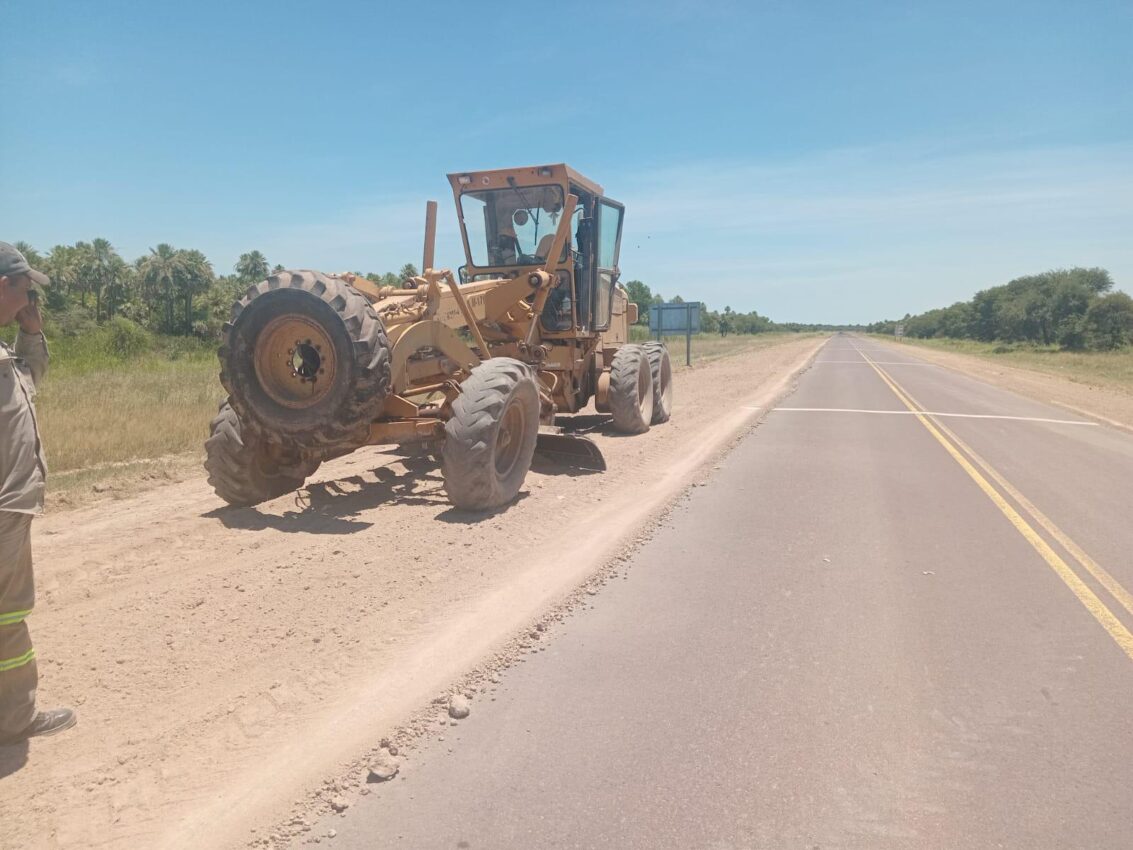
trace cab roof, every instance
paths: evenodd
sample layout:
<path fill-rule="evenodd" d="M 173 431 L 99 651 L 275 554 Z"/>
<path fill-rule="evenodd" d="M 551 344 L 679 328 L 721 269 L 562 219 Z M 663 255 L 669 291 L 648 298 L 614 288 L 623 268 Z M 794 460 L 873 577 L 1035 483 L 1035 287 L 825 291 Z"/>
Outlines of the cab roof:
<path fill-rule="evenodd" d="M 464 186 L 480 188 L 503 188 L 508 185 L 507 177 L 514 177 L 523 185 L 532 185 L 549 180 L 556 182 L 568 182 L 576 184 L 588 192 L 598 196 L 604 196 L 604 188 L 563 163 L 554 164 L 480 171 L 455 172 L 447 175 L 454 189 L 458 191 Z"/>

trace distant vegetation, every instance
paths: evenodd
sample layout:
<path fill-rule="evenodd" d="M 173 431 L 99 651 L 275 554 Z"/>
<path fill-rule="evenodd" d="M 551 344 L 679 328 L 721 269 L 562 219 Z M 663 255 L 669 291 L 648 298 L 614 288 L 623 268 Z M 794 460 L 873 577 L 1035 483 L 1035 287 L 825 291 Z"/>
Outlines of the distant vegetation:
<path fill-rule="evenodd" d="M 733 334 L 754 334 L 770 332 L 804 332 L 850 330 L 865 330 L 864 326 L 856 325 L 811 324 L 791 322 L 778 323 L 754 311 L 740 314 L 727 305 L 722 312 L 708 309 L 704 304 L 701 311 L 701 330 L 706 333 Z M 631 280 L 625 284 L 631 301 L 638 305 L 638 324 L 647 326 L 649 322 L 649 307 L 654 304 L 666 303 L 666 299 L 659 293 L 653 293 L 649 286 L 639 280 Z M 683 303 L 685 299 L 676 294 L 668 303 Z"/>
<path fill-rule="evenodd" d="M 56 246 L 43 254 L 25 242 L 15 243 L 33 267 L 45 271 L 52 279 L 45 305 L 48 336 L 56 346 L 57 362 L 64 361 L 77 368 L 91 368 L 143 354 L 167 354 L 173 358 L 211 352 L 232 305 L 247 287 L 282 269 L 257 249 L 241 255 L 230 274 L 218 274 L 203 252 L 162 243 L 131 262 L 123 258 L 106 238 L 97 238 L 87 242 Z M 702 310 L 702 331 L 713 334 L 755 334 L 773 331 L 809 331 L 847 329 L 843 326 L 776 323 L 754 311 L 738 314 L 729 306 L 722 311 Z M 639 305 L 639 324 L 648 325 L 648 305 L 666 300 L 639 280 L 627 282 L 631 299 Z M 366 273 L 365 277 L 383 286 L 400 286 L 403 281 L 419 273 L 413 264 L 404 264 L 398 272 Z"/>
<path fill-rule="evenodd" d="M 46 331 L 51 340 L 74 340 L 72 344 L 64 343 L 64 350 L 96 362 L 100 357 L 127 357 L 151 351 L 192 350 L 191 338 L 214 343 L 233 303 L 248 286 L 266 278 L 275 269 L 259 250 L 242 254 L 231 274 L 217 274 L 205 255 L 198 250 L 180 249 L 164 243 L 131 262 L 123 259 L 107 239 L 98 238 L 88 242 L 56 246 L 44 254 L 24 242 L 15 243 L 32 265 L 52 278 L 45 304 Z M 397 273 L 368 273 L 366 277 L 384 285 L 399 285 L 401 281 L 418 273 L 415 267 L 408 263 Z"/>
<path fill-rule="evenodd" d="M 925 339 L 936 338 L 963 339 L 991 343 L 1054 346 L 1071 351 L 1108 351 L 1133 345 L 1133 298 L 1122 292 L 1111 291 L 1114 285 L 1108 271 L 1100 268 L 1073 268 L 1068 270 L 1054 270 L 1015 279 L 1006 284 L 978 292 L 971 300 L 905 318 L 874 323 L 866 329 L 872 333 L 893 334 L 900 320 L 906 336 Z"/>

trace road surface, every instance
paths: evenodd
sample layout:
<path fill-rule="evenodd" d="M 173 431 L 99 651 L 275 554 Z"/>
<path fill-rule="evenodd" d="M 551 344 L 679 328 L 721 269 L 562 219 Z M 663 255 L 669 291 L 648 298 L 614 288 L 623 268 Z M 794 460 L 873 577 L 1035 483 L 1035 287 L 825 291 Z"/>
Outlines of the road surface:
<path fill-rule="evenodd" d="M 493 698 L 476 697 L 471 717 L 410 758 L 398 780 L 376 785 L 341 815 L 327 817 L 309 833 L 336 848 L 921 848 L 1126 848 L 1133 846 L 1133 533 L 1133 437 L 932 365 L 897 347 L 839 334 L 825 345 L 795 391 L 684 500 L 624 573 L 525 662 L 508 671 Z"/>

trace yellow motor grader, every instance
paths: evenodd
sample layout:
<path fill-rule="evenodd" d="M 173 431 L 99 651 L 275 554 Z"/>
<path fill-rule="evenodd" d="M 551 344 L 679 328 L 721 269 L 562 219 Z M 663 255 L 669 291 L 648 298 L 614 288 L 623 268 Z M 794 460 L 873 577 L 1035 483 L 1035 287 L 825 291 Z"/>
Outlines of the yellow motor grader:
<path fill-rule="evenodd" d="M 593 398 L 597 411 L 609 413 L 615 430 L 637 434 L 668 420 L 672 405 L 671 366 L 662 343 L 629 344 L 629 332 L 638 311 L 617 279 L 624 206 L 606 197 L 602 187 L 561 163 L 546 166 L 449 174 L 467 259 L 458 272 L 434 268 L 437 203 L 427 203 L 422 273 L 397 287 L 379 286 L 357 275 L 284 270 L 249 288 L 233 308 L 219 352 L 222 383 L 229 395 L 210 427 L 205 466 L 217 495 L 232 505 L 253 505 L 298 488 L 323 461 L 368 445 L 399 445 L 405 453 L 439 455 L 448 498 L 458 508 L 485 511 L 516 497 L 537 450 L 586 468 L 606 468 L 594 443 L 556 427 L 556 414 L 580 412 Z"/>

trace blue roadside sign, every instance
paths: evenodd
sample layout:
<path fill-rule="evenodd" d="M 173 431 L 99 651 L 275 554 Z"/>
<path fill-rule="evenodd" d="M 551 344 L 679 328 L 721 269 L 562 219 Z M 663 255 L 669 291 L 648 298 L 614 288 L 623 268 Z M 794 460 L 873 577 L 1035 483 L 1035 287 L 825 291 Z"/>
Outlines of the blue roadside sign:
<path fill-rule="evenodd" d="M 650 333 L 660 340 L 665 336 L 684 335 L 686 339 L 686 365 L 691 365 L 691 336 L 700 332 L 701 302 L 673 302 L 660 304 L 650 305 L 649 312 Z"/>
<path fill-rule="evenodd" d="M 682 335 L 700 333 L 701 302 L 679 302 L 649 305 L 649 325 L 651 335 Z"/>

